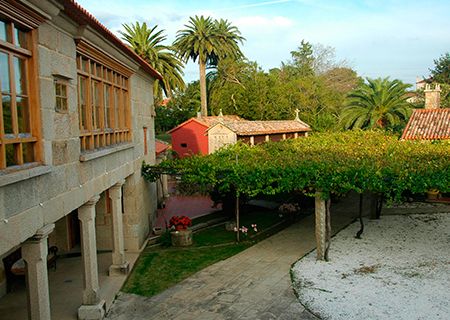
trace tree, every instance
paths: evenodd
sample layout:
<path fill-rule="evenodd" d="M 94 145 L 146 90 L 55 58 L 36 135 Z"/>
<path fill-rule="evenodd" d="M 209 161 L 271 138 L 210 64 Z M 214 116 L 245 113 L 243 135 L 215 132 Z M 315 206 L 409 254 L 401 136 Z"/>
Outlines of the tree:
<path fill-rule="evenodd" d="M 448 52 L 444 54 L 439 58 L 435 60 L 434 61 L 434 65 L 435 63 L 434 69 L 430 69 L 430 71 L 434 81 L 435 81 L 442 84 L 450 84 L 450 53 Z"/>
<path fill-rule="evenodd" d="M 163 133 L 173 128 L 192 117 L 200 110 L 200 103 L 199 84 L 197 80 L 188 84 L 185 90 L 176 90 L 173 95 L 173 96 L 166 105 L 158 105 L 155 109 L 156 113 L 155 122 L 155 130 L 158 134 Z"/>
<path fill-rule="evenodd" d="M 406 90 L 410 85 L 402 83 L 399 79 L 391 81 L 387 78 L 371 79 L 367 78 L 367 83 L 365 83 L 348 95 L 346 106 L 342 111 L 341 118 L 343 124 L 345 128 L 380 128 L 385 129 L 389 126 L 394 126 L 407 119 L 410 114 L 411 108 L 407 101 Z"/>
<path fill-rule="evenodd" d="M 176 39 L 173 45 L 176 49 L 180 58 L 186 62 L 191 59 L 195 62 L 198 58 L 200 79 L 201 107 L 202 116 L 207 116 L 206 70 L 206 66 L 216 66 L 218 61 L 226 57 L 237 58 L 243 56 L 238 44 L 245 40 L 241 35 L 237 27 L 233 26 L 226 20 L 213 20 L 209 17 L 200 16 L 190 17 L 189 23 L 185 25 L 186 29 L 178 31 Z"/>
<path fill-rule="evenodd" d="M 157 30 L 158 25 L 152 28 L 148 28 L 145 22 L 141 25 L 137 22 L 130 25 L 124 24 L 125 32 L 119 31 L 123 39 L 129 43 L 136 53 L 149 63 L 152 67 L 162 75 L 163 80 L 161 85 L 157 79 L 154 86 L 154 95 L 157 100 L 162 100 L 162 91 L 164 91 L 165 95 L 170 98 L 175 90 L 185 89 L 185 84 L 183 78 L 183 64 L 175 55 L 173 47 L 162 44 L 166 39 L 166 35 L 163 34 L 164 30 Z"/>

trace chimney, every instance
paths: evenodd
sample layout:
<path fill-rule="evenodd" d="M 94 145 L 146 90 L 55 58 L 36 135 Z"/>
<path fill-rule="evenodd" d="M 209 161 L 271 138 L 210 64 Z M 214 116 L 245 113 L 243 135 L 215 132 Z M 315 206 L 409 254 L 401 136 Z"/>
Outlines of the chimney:
<path fill-rule="evenodd" d="M 436 84 L 434 89 L 431 89 L 431 85 L 430 84 L 426 84 L 424 92 L 425 94 L 425 109 L 436 109 L 440 108 L 440 91 L 441 93 L 440 85 Z"/>

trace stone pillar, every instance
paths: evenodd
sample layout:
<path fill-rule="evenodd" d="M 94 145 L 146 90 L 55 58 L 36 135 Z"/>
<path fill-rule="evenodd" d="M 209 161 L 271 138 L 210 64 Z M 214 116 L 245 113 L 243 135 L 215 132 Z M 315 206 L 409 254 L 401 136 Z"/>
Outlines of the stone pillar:
<path fill-rule="evenodd" d="M 162 186 L 163 196 L 164 198 L 168 198 L 169 197 L 168 182 L 168 177 L 167 175 L 163 175 L 161 176 L 162 182 Z"/>
<path fill-rule="evenodd" d="M 284 134 L 286 133 L 282 134 L 282 140 L 286 140 L 286 134 Z"/>
<path fill-rule="evenodd" d="M 326 236 L 326 202 L 321 198 L 322 194 L 318 192 L 315 197 L 315 231 L 317 250 L 317 260 L 325 260 Z"/>
<path fill-rule="evenodd" d="M 78 319 L 103 319 L 105 312 L 105 300 L 100 300 L 99 293 L 98 268 L 97 259 L 96 237 L 95 230 L 95 217 L 96 211 L 95 206 L 100 197 L 97 195 L 92 198 L 86 203 L 78 209 L 78 217 L 81 223 L 81 242 L 83 269 L 84 287 L 83 291 L 82 304 L 78 310 Z"/>
<path fill-rule="evenodd" d="M 254 141 L 254 136 L 250 136 L 250 145 L 253 146 L 254 146 L 255 142 Z"/>
<path fill-rule="evenodd" d="M 295 139 L 298 138 L 298 132 L 296 132 L 295 131 L 294 136 Z"/>
<path fill-rule="evenodd" d="M 270 139 L 269 135 L 265 135 L 265 140 L 266 142 L 270 141 Z"/>
<path fill-rule="evenodd" d="M 112 264 L 109 269 L 109 276 L 116 275 L 127 274 L 129 271 L 129 263 L 125 260 L 124 243 L 123 223 L 122 202 L 122 186 L 125 182 L 125 180 L 121 180 L 109 189 L 109 196 L 111 200 L 112 206 L 112 217 L 113 239 L 113 243 Z"/>
<path fill-rule="evenodd" d="M 22 257 L 26 263 L 26 276 L 27 288 L 28 310 L 29 319 L 34 320 L 50 320 L 50 302 L 47 267 L 47 261 L 48 247 L 47 241 L 48 235 L 54 230 L 55 224 L 49 224 L 38 230 L 34 236 L 26 241 L 22 246 Z"/>

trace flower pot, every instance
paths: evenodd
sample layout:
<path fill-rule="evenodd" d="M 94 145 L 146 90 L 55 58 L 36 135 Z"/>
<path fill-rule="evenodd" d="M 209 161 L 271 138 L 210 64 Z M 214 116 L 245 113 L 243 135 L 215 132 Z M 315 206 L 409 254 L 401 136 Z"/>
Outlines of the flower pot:
<path fill-rule="evenodd" d="M 427 191 L 427 199 L 430 200 L 437 200 L 439 197 L 439 190 L 436 190 L 435 189 Z"/>
<path fill-rule="evenodd" d="M 188 246 L 192 245 L 192 230 L 188 229 L 183 230 L 171 232 L 171 237 L 172 245 L 176 247 L 181 247 Z"/>

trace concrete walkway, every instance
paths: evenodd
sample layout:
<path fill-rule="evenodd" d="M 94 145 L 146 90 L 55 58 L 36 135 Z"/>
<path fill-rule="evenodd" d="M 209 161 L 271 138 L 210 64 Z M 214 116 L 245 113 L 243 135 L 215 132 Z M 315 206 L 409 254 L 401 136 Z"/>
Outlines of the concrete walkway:
<path fill-rule="evenodd" d="M 184 319 L 316 319 L 307 312 L 298 301 L 291 286 L 290 271 L 291 265 L 301 257 L 315 248 L 314 227 L 314 215 L 307 217 L 273 236 L 234 256 L 210 266 L 162 293 L 150 298 L 124 293 L 119 294 L 108 314 L 107 319 L 114 320 L 173 319 L 179 320 Z M 356 196 L 341 200 L 338 204 L 332 205 L 332 228 L 334 234 L 354 220 L 357 215 L 358 202 Z M 332 243 L 329 256 L 333 257 Z"/>

